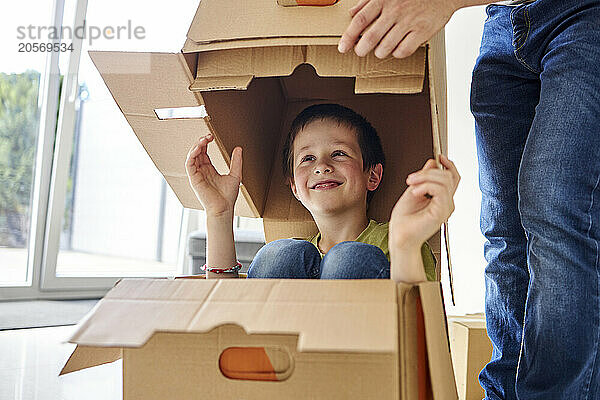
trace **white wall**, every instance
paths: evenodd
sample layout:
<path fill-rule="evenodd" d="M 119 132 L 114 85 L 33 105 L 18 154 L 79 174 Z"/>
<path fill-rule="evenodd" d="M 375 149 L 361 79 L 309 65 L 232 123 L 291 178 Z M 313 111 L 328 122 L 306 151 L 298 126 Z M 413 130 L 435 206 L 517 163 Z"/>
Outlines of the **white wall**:
<path fill-rule="evenodd" d="M 478 173 L 474 131 L 474 122 L 469 106 L 469 96 L 472 71 L 478 53 L 485 17 L 485 6 L 460 9 L 452 18 L 446 28 L 447 73 L 448 91 L 449 156 L 456 164 L 462 179 L 455 197 L 456 209 L 449 223 L 456 307 L 451 306 L 449 294 L 445 283 L 446 304 L 448 312 L 454 314 L 477 312 L 484 312 L 484 284 L 483 273 L 485 262 L 483 255 L 483 247 L 484 239 L 479 230 L 479 216 L 481 195 L 478 188 Z"/>

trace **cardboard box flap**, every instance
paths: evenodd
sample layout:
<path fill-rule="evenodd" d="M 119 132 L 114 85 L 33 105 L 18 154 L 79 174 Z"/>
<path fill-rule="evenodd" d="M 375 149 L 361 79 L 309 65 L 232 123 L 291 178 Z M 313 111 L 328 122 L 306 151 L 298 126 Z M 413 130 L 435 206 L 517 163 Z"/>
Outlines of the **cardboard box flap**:
<path fill-rule="evenodd" d="M 312 65 L 318 76 L 325 77 L 356 77 L 355 93 L 384 93 L 413 94 L 422 92 L 425 74 L 426 47 L 421 47 L 412 56 L 401 60 L 391 57 L 379 59 L 371 53 L 361 59 L 352 52 L 345 54 L 338 53 L 336 46 L 311 46 L 298 45 L 294 46 L 285 46 L 233 49 L 202 53 L 198 55 L 197 69 L 195 82 L 191 85 L 190 90 L 199 91 L 230 89 L 246 89 L 252 77 L 262 77 L 289 76 L 302 64 Z"/>
<path fill-rule="evenodd" d="M 175 107 L 198 106 L 203 104 L 200 96 L 185 89 L 193 79 L 183 55 L 178 53 L 153 53 L 131 52 L 101 51 L 90 51 L 89 55 L 124 115 L 140 115 L 156 118 L 154 110 L 162 108 Z M 167 75 L 170 79 L 164 79 Z"/>
<path fill-rule="evenodd" d="M 202 209 L 201 205 L 190 187 L 185 169 L 185 158 L 189 150 L 199 137 L 212 132 L 207 118 L 176 118 L 162 120 L 158 118 L 156 110 L 195 107 L 204 107 L 201 95 L 189 92 L 188 87 L 193 81 L 185 56 L 181 54 L 165 53 L 149 53 L 91 51 L 89 54 L 119 108 L 153 162 L 165 178 L 184 207 Z M 208 152 L 217 170 L 221 173 L 228 171 L 229 156 L 220 150 L 221 143 L 217 140 L 209 145 Z M 236 203 L 236 214 L 249 217 L 258 217 L 258 210 L 243 187 Z"/>
<path fill-rule="evenodd" d="M 433 396 L 436 399 L 457 399 L 457 394 L 451 357 L 444 307 L 442 301 L 441 287 L 438 283 L 428 282 L 419 284 L 419 292 L 424 313 L 425 333 L 427 345 L 428 360 Z M 454 388 L 454 392 L 450 392 L 449 388 Z"/>
<path fill-rule="evenodd" d="M 156 332 L 207 332 L 221 325 L 234 324 L 241 326 L 249 335 L 262 333 L 298 335 L 298 351 L 327 351 L 392 353 L 397 351 L 397 320 L 396 285 L 391 280 L 351 281 L 278 280 L 170 280 L 124 279 L 102 299 L 93 313 L 78 326 L 70 341 L 80 345 L 104 347 L 140 347 Z"/>
<path fill-rule="evenodd" d="M 206 43 L 242 39 L 285 37 L 305 37 L 334 36 L 341 37 L 351 20 L 349 10 L 354 5 L 353 1 L 343 0 L 331 6 L 321 7 L 284 7 L 277 4 L 275 0 L 258 0 L 250 2 L 242 2 L 235 0 L 202 0 L 200 3 L 186 37 L 197 43 Z M 228 16 L 225 19 L 219 16 Z"/>
<path fill-rule="evenodd" d="M 122 358 L 122 349 L 117 347 L 101 347 L 77 346 L 59 374 L 62 375 L 87 368 L 104 364 L 110 363 Z"/>

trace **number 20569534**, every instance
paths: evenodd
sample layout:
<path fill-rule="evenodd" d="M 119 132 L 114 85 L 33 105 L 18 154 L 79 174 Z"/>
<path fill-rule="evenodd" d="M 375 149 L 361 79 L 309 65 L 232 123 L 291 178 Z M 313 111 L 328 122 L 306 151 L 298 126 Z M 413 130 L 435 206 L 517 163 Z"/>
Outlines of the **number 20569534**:
<path fill-rule="evenodd" d="M 72 43 L 50 43 L 22 42 L 18 44 L 18 52 L 65 52 L 74 50 Z"/>

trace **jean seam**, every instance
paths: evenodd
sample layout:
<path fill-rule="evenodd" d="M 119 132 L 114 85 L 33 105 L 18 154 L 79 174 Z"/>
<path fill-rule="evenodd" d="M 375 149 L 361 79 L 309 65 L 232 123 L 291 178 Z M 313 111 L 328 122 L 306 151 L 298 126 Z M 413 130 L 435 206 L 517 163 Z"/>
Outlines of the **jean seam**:
<path fill-rule="evenodd" d="M 591 379 L 596 365 L 596 361 L 598 354 L 598 346 L 600 338 L 600 327 L 598 326 L 595 328 L 597 329 L 596 340 L 594 347 L 594 354 L 592 367 L 587 378 L 587 382 L 584 389 L 585 391 L 585 398 L 588 398 L 589 393 L 591 384 Z M 590 205 L 587 212 L 589 219 L 589 224 L 587 232 L 587 237 L 591 239 L 590 233 L 592 229 L 593 223 L 593 219 L 591 214 L 594 203 L 594 194 L 598 188 L 600 184 L 600 175 L 599 175 L 595 186 L 591 194 L 591 198 Z M 596 254 L 595 267 L 597 278 L 597 289 L 596 294 L 598 299 L 598 286 L 600 283 L 600 277 L 598 273 L 599 256 L 600 256 L 598 241 L 595 239 L 596 249 Z M 600 303 L 599 306 L 600 309 Z"/>
<path fill-rule="evenodd" d="M 521 45 L 517 48 L 514 50 L 516 51 L 520 50 L 525 44 L 526 40 L 527 41 L 530 31 L 531 26 L 530 24 L 528 8 L 525 8 L 524 10 L 524 14 L 526 19 L 527 25 L 527 31 L 525 37 L 522 41 Z M 513 20 L 513 30 L 514 28 L 514 18 Z M 514 14 L 511 14 L 511 18 L 512 20 L 512 15 Z"/>
<path fill-rule="evenodd" d="M 529 296 L 527 296 L 525 301 L 524 310 L 522 321 L 521 340 L 517 362 L 515 374 L 515 385 L 514 389 L 516 398 L 519 398 L 517 390 L 517 384 L 519 371 L 521 364 L 522 357 L 524 349 L 525 333 L 525 327 L 527 311 L 527 307 Z M 531 250 L 532 242 L 526 231 L 527 239 L 527 253 L 526 262 L 529 267 L 529 255 Z M 527 290 L 527 294 L 529 294 L 531 287 L 531 278 L 530 278 Z M 531 277 L 531 271 L 530 274 Z"/>
<path fill-rule="evenodd" d="M 526 5 L 524 9 L 524 14 L 527 25 L 527 31 L 525 37 L 522 42 L 514 51 L 515 58 L 525 67 L 530 71 L 536 74 L 539 73 L 524 60 L 524 58 L 519 55 L 519 51 L 524 47 L 529 36 L 531 29 L 531 22 L 529 12 L 529 5 Z M 513 28 L 514 33 L 514 20 L 513 16 L 517 9 L 510 13 L 510 18 Z"/>

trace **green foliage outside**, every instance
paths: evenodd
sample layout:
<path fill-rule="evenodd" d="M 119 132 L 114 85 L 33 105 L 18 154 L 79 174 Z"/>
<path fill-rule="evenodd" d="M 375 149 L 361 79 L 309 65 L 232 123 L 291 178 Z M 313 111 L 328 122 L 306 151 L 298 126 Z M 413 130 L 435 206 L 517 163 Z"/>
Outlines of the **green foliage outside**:
<path fill-rule="evenodd" d="M 19 247 L 26 247 L 30 216 L 30 201 L 34 169 L 34 161 L 36 146 L 38 122 L 39 118 L 37 101 L 40 76 L 39 72 L 33 71 L 28 71 L 20 74 L 10 74 L 0 73 L 0 246 Z"/>

